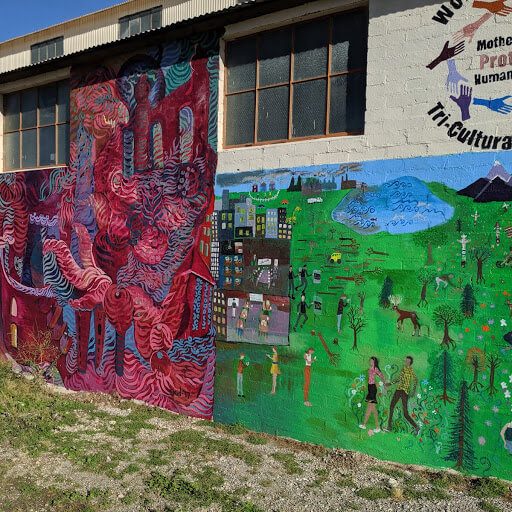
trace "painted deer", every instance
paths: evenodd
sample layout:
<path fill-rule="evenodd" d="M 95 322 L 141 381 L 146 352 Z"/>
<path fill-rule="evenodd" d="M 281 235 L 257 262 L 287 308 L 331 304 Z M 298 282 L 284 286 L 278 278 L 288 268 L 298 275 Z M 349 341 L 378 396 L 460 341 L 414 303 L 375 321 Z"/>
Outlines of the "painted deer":
<path fill-rule="evenodd" d="M 402 300 L 402 296 L 390 295 L 389 300 L 392 305 L 392 309 L 398 314 L 397 325 L 398 329 L 403 331 L 403 324 L 404 320 L 410 319 L 412 323 L 414 330 L 412 336 L 420 335 L 420 329 L 421 327 L 419 322 L 418 317 L 416 312 L 403 310 L 399 308 L 399 306 Z"/>

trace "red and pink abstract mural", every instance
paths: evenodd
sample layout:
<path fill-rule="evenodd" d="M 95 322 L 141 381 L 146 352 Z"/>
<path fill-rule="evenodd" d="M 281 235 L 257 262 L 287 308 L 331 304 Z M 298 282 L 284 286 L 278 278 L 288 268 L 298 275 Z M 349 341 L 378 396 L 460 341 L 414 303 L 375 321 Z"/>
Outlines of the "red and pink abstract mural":
<path fill-rule="evenodd" d="M 170 44 L 99 67 L 73 69 L 71 83 L 71 135 L 69 168 L 0 175 L 0 232 L 2 349 L 20 362 L 27 360 L 55 367 L 55 374 L 68 389 L 117 392 L 121 397 L 134 398 L 181 413 L 208 418 L 212 415 L 215 354 L 211 307 L 214 281 L 199 249 L 201 229 L 213 207 L 213 188 L 216 165 L 218 62 L 218 36 L 212 33 Z"/>

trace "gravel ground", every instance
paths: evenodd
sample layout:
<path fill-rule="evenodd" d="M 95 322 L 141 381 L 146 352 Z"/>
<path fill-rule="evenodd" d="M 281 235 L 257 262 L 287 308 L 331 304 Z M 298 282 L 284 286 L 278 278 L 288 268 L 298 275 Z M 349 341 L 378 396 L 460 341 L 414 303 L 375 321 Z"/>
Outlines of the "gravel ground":
<path fill-rule="evenodd" d="M 512 510 L 512 494 L 508 483 L 495 480 L 465 478 L 452 471 L 438 472 L 379 461 L 358 453 L 327 449 L 251 432 L 237 426 L 229 427 L 174 415 L 109 396 L 75 393 L 64 396 L 75 403 L 73 420 L 48 427 L 40 424 L 42 443 L 2 438 L 0 454 L 0 511 L 69 512 L 107 511 L 118 512 L 221 511 L 225 512 L 290 511 L 341 512 L 350 511 L 483 511 L 491 512 Z M 51 400 L 59 390 L 36 383 L 25 384 L 40 389 L 44 399 Z M 0 399 L 0 417 L 4 413 Z"/>

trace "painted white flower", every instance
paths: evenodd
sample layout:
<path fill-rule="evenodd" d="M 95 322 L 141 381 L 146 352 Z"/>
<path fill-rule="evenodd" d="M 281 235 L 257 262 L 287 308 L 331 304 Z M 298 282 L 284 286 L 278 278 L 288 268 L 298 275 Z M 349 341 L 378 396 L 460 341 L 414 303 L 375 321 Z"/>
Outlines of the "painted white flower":
<path fill-rule="evenodd" d="M 507 389 L 508 386 L 506 382 L 501 382 L 501 385 L 502 389 Z"/>
<path fill-rule="evenodd" d="M 492 427 L 493 424 L 492 421 L 488 420 L 485 423 L 485 425 L 488 427 Z"/>
<path fill-rule="evenodd" d="M 359 403 L 357 405 L 358 408 L 361 408 L 361 405 L 363 404 Z"/>
<path fill-rule="evenodd" d="M 496 406 L 495 405 L 492 409 L 492 410 L 495 414 L 499 413 L 499 408 Z"/>
<path fill-rule="evenodd" d="M 511 399 L 511 393 L 508 389 L 504 394 L 505 398 L 509 399 L 510 397 Z"/>
<path fill-rule="evenodd" d="M 484 446 L 486 443 L 486 439 L 482 436 L 481 435 L 478 439 L 479 444 L 482 446 Z"/>
<path fill-rule="evenodd" d="M 502 318 L 500 321 L 500 326 L 503 327 L 507 327 L 507 322 L 506 320 Z"/>

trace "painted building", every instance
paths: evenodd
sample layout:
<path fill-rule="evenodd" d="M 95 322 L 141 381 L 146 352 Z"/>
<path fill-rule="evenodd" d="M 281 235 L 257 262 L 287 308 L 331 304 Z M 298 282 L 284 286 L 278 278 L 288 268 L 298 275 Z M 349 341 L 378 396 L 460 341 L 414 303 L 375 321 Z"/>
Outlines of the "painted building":
<path fill-rule="evenodd" d="M 417 0 L 225 0 L 211 1 L 135 0 L 0 44 L 0 179 L 1 349 L 20 361 L 31 361 L 45 339 L 45 361 L 54 362 L 67 388 L 119 393 L 179 412 L 331 446 L 357 450 L 387 459 L 512 478 L 509 460 L 512 449 L 512 185 L 509 12 L 504 2 Z M 242 350 L 251 362 L 244 373 L 245 398 L 236 396 L 236 363 Z"/>

